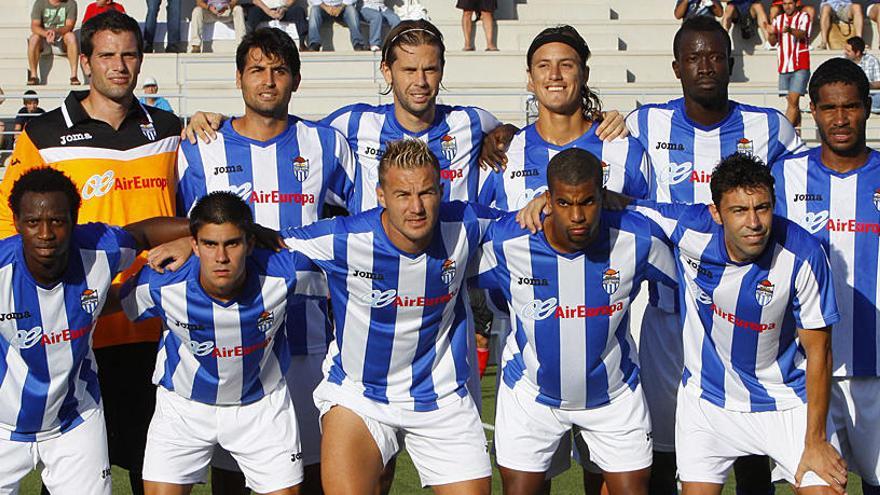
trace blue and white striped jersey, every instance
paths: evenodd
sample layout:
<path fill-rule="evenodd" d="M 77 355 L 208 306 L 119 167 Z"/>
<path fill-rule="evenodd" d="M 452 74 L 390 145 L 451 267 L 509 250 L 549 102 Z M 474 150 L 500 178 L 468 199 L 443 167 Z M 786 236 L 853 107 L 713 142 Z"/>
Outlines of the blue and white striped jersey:
<path fill-rule="evenodd" d="M 97 223 L 77 225 L 73 230 L 67 267 L 61 281 L 52 287 L 43 287 L 34 280 L 26 266 L 21 239 L 18 235 L 0 241 L 0 385 L 0 439 L 31 442 L 53 438 L 77 426 L 97 410 L 101 401 L 96 364 L 91 345 L 95 323 L 104 306 L 113 278 L 132 264 L 137 253 L 134 239 L 125 230 Z"/>
<path fill-rule="evenodd" d="M 226 303 L 214 299 L 205 292 L 199 280 L 199 259 L 193 255 L 178 271 L 160 274 L 147 267 L 124 285 L 120 295 L 126 315 L 134 321 L 157 316 L 163 323 L 163 331 L 152 382 L 188 399 L 209 404 L 226 405 L 247 404 L 258 400 L 284 383 L 284 376 L 290 361 L 285 332 L 278 332 L 297 299 L 304 297 L 326 297 L 326 284 L 318 268 L 302 256 L 289 252 L 275 253 L 257 248 L 246 260 L 247 277 L 239 296 Z"/>
<path fill-rule="evenodd" d="M 636 349 L 629 330 L 629 308 L 645 278 L 675 286 L 675 265 L 671 248 L 657 226 L 635 212 L 602 212 L 598 236 L 584 251 L 570 254 L 557 252 L 548 242 L 543 232 L 533 235 L 519 226 L 512 212 L 490 226 L 480 256 L 473 266 L 477 274 L 471 281 L 480 287 L 502 290 L 507 301 L 514 331 L 508 335 L 503 352 L 503 381 L 512 388 L 521 384 L 540 403 L 561 409 L 583 409 L 606 405 L 628 388 L 634 389 L 639 382 Z"/>
<path fill-rule="evenodd" d="M 820 241 L 828 253 L 841 320 L 834 328 L 832 345 L 836 376 L 880 376 L 880 312 L 877 305 L 880 294 L 880 194 L 880 154 L 872 150 L 867 162 L 861 168 L 841 174 L 825 166 L 821 160 L 821 149 L 817 148 L 773 165 L 773 174 L 776 179 L 776 213 L 798 223 Z"/>
<path fill-rule="evenodd" d="M 731 112 L 722 122 L 710 127 L 704 127 L 689 119 L 685 112 L 684 99 L 680 98 L 664 104 L 647 104 L 627 115 L 626 123 L 632 137 L 639 140 L 648 155 L 647 181 L 649 185 L 649 199 L 663 203 L 708 204 L 712 202 L 709 186 L 712 171 L 722 159 L 736 152 L 751 153 L 769 165 L 787 154 L 802 151 L 803 144 L 791 125 L 780 112 L 774 109 L 747 105 L 731 101 Z"/>
<path fill-rule="evenodd" d="M 563 146 L 551 144 L 542 138 L 533 124 L 521 129 L 514 137 L 507 152 L 508 161 L 506 169 L 502 174 L 490 170 L 481 172 L 478 203 L 509 211 L 519 210 L 547 189 L 546 169 L 549 161 L 559 152 L 569 148 L 579 148 L 590 152 L 603 162 L 603 186 L 610 190 L 638 198 L 647 198 L 648 188 L 642 168 L 646 166 L 644 150 L 638 140 L 631 138 L 618 139 L 610 142 L 602 142 L 595 133 L 598 123 L 594 123 L 588 131 L 577 139 Z"/>
<path fill-rule="evenodd" d="M 710 183 L 712 171 L 721 160 L 736 152 L 752 153 L 769 165 L 788 154 L 804 150 L 804 145 L 787 119 L 776 109 L 746 105 L 732 101 L 729 115 L 721 122 L 709 128 L 694 122 L 686 115 L 684 98 L 679 98 L 663 104 L 646 104 L 627 116 L 626 123 L 632 137 L 639 140 L 648 156 L 647 167 L 643 170 L 649 189 L 648 199 L 662 203 L 710 204 L 711 200 Z M 651 284 L 650 303 L 672 313 L 677 306 L 673 294 L 661 286 Z"/>
<path fill-rule="evenodd" d="M 342 135 L 331 128 L 290 116 L 286 132 L 266 141 L 258 141 L 240 135 L 232 126 L 233 119 L 226 120 L 212 143 L 199 142 L 196 146 L 182 141 L 178 161 L 178 185 L 177 202 L 180 215 L 186 215 L 200 198 L 211 192 L 224 190 L 236 192 L 250 205 L 257 223 L 277 230 L 311 224 L 320 217 L 325 203 L 345 207 L 353 192 L 354 160 L 347 143 Z M 308 299 L 290 312 L 287 323 L 288 341 L 293 355 L 326 353 L 328 341 L 331 335 L 326 302 L 319 299 Z"/>
<path fill-rule="evenodd" d="M 422 254 L 413 255 L 400 251 L 387 237 L 380 218 L 384 209 L 378 208 L 353 216 L 323 220 L 304 228 L 285 231 L 288 246 L 312 259 L 326 273 L 333 307 L 335 338 L 331 343 L 325 367 L 327 379 L 375 401 L 417 411 L 434 410 L 457 395 L 465 396 L 469 371 L 466 341 L 474 337 L 469 329 L 470 307 L 463 283 L 468 262 L 479 248 L 489 224 L 500 212 L 469 203 L 455 201 L 441 204 L 438 221 L 431 244 Z"/>
<path fill-rule="evenodd" d="M 484 135 L 500 125 L 499 121 L 486 111 L 476 107 L 437 105 L 434 124 L 426 130 L 416 134 L 408 131 L 396 120 L 393 104 L 378 106 L 363 104 L 355 104 L 340 109 L 320 121 L 331 126 L 343 133 L 347 138 L 357 163 L 354 199 L 348 203 L 348 211 L 355 214 L 378 206 L 375 189 L 378 183 L 378 164 L 389 142 L 404 139 L 419 139 L 425 142 L 440 162 L 444 201 L 475 201 L 478 193 L 479 171 L 478 160 Z"/>
<path fill-rule="evenodd" d="M 797 224 L 782 217 L 774 216 L 771 238 L 764 253 L 752 263 L 737 263 L 730 260 L 724 240 L 723 229 L 712 218 L 707 206 L 640 202 L 634 208 L 657 223 L 675 246 L 683 324 L 684 370 L 682 379 L 686 390 L 728 410 L 752 412 L 790 409 L 806 402 L 805 356 L 796 329 L 819 329 L 836 323 L 839 319 L 827 257 L 819 242 Z"/>

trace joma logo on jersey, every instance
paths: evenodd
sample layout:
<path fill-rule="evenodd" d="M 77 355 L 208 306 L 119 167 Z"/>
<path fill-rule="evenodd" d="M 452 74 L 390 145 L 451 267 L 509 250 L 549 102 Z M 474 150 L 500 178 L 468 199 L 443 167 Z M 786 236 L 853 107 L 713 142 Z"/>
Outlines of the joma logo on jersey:
<path fill-rule="evenodd" d="M 455 276 L 456 272 L 456 265 L 455 261 L 451 259 L 446 259 L 443 264 L 441 271 L 441 279 L 445 284 L 449 285 L 453 280 Z"/>
<path fill-rule="evenodd" d="M 671 142 L 657 142 L 655 149 L 656 150 L 684 151 L 685 149 L 684 145 L 682 144 Z"/>
<path fill-rule="evenodd" d="M 364 278 L 374 280 L 384 280 L 385 278 L 383 274 L 375 272 L 364 271 L 360 270 L 353 270 L 352 276 L 360 278 Z"/>
<path fill-rule="evenodd" d="M 549 282 L 547 279 L 537 278 L 517 277 L 517 281 L 518 285 L 539 286 L 548 286 Z"/>
<path fill-rule="evenodd" d="M 448 161 L 452 161 L 457 153 L 457 141 L 455 137 L 448 135 L 444 135 L 441 139 L 441 150 L 444 157 Z"/>
<path fill-rule="evenodd" d="M 372 156 L 377 158 L 375 159 L 380 159 L 384 154 L 384 150 L 378 148 L 374 148 L 369 146 L 365 146 L 363 153 L 367 156 Z"/>
<path fill-rule="evenodd" d="M 308 178 L 309 172 L 309 160 L 301 156 L 297 156 L 293 161 L 293 168 L 294 174 L 298 181 L 303 182 Z"/>
<path fill-rule="evenodd" d="M 823 201 L 823 196 L 820 194 L 799 193 L 794 195 L 793 202 L 812 202 Z"/>
<path fill-rule="evenodd" d="M 264 333 L 270 330 L 274 322 L 274 316 L 272 312 L 263 311 L 259 316 L 256 324 L 258 330 Z"/>
<path fill-rule="evenodd" d="M 16 320 L 20 319 L 29 318 L 33 315 L 28 311 L 18 312 L 0 313 L 0 322 L 10 320 Z"/>
<path fill-rule="evenodd" d="M 71 133 L 73 134 L 62 135 L 60 138 L 60 143 L 62 146 L 68 144 L 68 143 L 93 139 L 92 135 L 88 133 Z"/>
<path fill-rule="evenodd" d="M 440 171 L 440 175 L 441 179 L 448 180 L 454 180 L 459 178 L 463 178 L 463 169 L 444 169 Z"/>
<path fill-rule="evenodd" d="M 539 170 L 535 169 L 524 169 L 522 170 L 515 170 L 511 171 L 510 178 L 513 179 L 518 178 L 533 177 L 541 175 L 540 174 Z"/>
<path fill-rule="evenodd" d="M 737 143 L 737 152 L 740 153 L 752 155 L 753 151 L 753 142 L 746 138 L 741 138 Z"/>
<path fill-rule="evenodd" d="M 96 310 L 99 303 L 99 295 L 97 290 L 91 289 L 85 289 L 81 294 L 81 305 L 82 309 L 88 313 L 92 314 Z"/>
<path fill-rule="evenodd" d="M 713 278 L 711 271 L 703 267 L 700 262 L 689 257 L 684 257 L 686 264 L 696 270 L 698 274 L 702 275 L 707 278 Z"/>
<path fill-rule="evenodd" d="M 757 284 L 755 294 L 757 302 L 762 306 L 768 305 L 772 300 L 775 286 L 770 281 L 765 279 Z"/>
<path fill-rule="evenodd" d="M 228 166 L 222 166 L 214 167 L 213 171 L 213 175 L 227 174 L 239 172 L 243 172 L 243 167 L 240 165 L 232 165 Z"/>
<path fill-rule="evenodd" d="M 200 324 L 196 323 L 190 323 L 182 322 L 178 320 L 174 320 L 176 326 L 190 331 L 195 330 L 202 330 L 206 328 L 205 325 Z"/>
<path fill-rule="evenodd" d="M 42 327 L 37 326 L 29 330 L 18 330 L 13 340 L 19 348 L 26 349 L 33 347 L 38 343 L 44 346 L 73 341 L 87 335 L 90 330 L 91 326 L 86 326 L 79 329 L 67 329 L 57 332 L 45 334 Z"/>
<path fill-rule="evenodd" d="M 603 274 L 602 284 L 603 288 L 609 295 L 614 293 L 618 290 L 620 283 L 620 276 L 619 272 L 609 267 Z"/>

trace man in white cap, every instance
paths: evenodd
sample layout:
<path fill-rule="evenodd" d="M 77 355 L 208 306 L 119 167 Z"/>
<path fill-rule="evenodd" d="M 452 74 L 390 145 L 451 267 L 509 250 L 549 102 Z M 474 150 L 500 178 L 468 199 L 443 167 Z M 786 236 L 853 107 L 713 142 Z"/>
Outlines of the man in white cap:
<path fill-rule="evenodd" d="M 141 103 L 174 113 L 174 111 L 167 99 L 160 97 L 154 97 L 148 96 L 158 93 L 159 89 L 157 80 L 151 76 L 146 76 L 143 81 L 142 85 L 142 89 L 145 95 L 139 99 Z"/>

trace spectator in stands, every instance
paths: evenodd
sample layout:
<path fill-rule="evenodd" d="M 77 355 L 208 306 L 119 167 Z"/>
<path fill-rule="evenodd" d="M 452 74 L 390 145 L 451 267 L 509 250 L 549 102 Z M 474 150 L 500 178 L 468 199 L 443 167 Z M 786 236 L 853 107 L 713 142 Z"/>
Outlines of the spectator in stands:
<path fill-rule="evenodd" d="M 870 84 L 870 89 L 875 90 L 880 89 L 880 61 L 874 56 L 866 52 L 866 45 L 864 41 L 861 37 L 853 37 L 847 40 L 847 44 L 844 47 L 844 57 L 859 65 L 865 73 Z M 871 96 L 872 104 L 871 113 L 880 113 L 880 94 L 872 92 Z"/>
<path fill-rule="evenodd" d="M 773 0 L 770 9 L 769 17 L 772 25 L 772 21 L 775 17 L 783 12 L 782 6 L 783 0 Z M 804 5 L 802 0 L 797 0 L 797 6 L 804 12 L 810 16 L 811 21 L 813 21 L 817 18 L 816 13 L 816 9 L 810 5 Z M 870 1 L 880 1 L 880 0 L 867 0 Z"/>
<path fill-rule="evenodd" d="M 774 18 L 772 24 L 773 28 L 768 41 L 773 45 L 777 45 L 779 81 L 778 86 L 779 90 L 787 92 L 787 102 L 786 117 L 794 127 L 799 127 L 801 120 L 801 114 L 799 106 L 800 97 L 806 94 L 807 86 L 810 75 L 809 34 L 811 29 L 811 18 L 799 5 L 798 0 L 782 0 L 782 14 Z"/>
<path fill-rule="evenodd" d="M 8 150 L 12 150 L 14 140 L 12 134 L 6 134 L 7 130 L 6 121 L 4 120 L 0 120 L 0 152 Z M 2 158 L 0 158 L 0 163 L 2 163 Z"/>
<path fill-rule="evenodd" d="M 22 131 L 30 120 L 39 115 L 45 113 L 45 110 L 39 107 L 39 100 L 37 96 L 37 92 L 33 90 L 28 90 L 24 93 L 23 102 L 24 106 L 19 109 L 14 122 L 14 130 L 18 132 Z"/>
<path fill-rule="evenodd" d="M 163 97 L 157 96 L 152 97 L 148 95 L 155 95 L 159 90 L 157 81 L 153 76 L 148 76 L 143 79 L 142 88 L 145 95 L 139 99 L 141 103 L 174 113 L 174 111 L 167 99 Z"/>
<path fill-rule="evenodd" d="M 760 0 L 728 0 L 727 4 L 723 13 L 721 23 L 724 28 L 729 31 L 734 23 L 738 23 L 740 26 L 742 38 L 747 40 L 752 38 L 756 34 L 758 27 L 768 38 L 771 29 L 767 15 Z"/>
<path fill-rule="evenodd" d="M 180 27 L 181 19 L 180 4 L 181 0 L 166 0 L 166 12 L 167 44 L 165 50 L 166 53 L 184 53 L 186 50 L 185 45 L 181 47 L 181 32 Z M 154 43 L 159 9 L 162 0 L 147 0 L 147 12 L 143 27 L 144 45 L 144 53 L 152 53 L 154 50 Z"/>
<path fill-rule="evenodd" d="M 275 21 L 290 23 L 295 24 L 299 39 L 301 51 L 307 48 L 307 39 L 309 27 L 305 9 L 301 6 L 297 4 L 296 0 L 253 0 L 252 4 L 243 7 L 247 9 L 246 14 L 247 32 L 253 32 L 261 23 Z"/>
<path fill-rule="evenodd" d="M 121 13 L 125 13 L 125 10 L 123 6 L 113 0 L 96 0 L 87 6 L 85 14 L 82 20 L 83 24 L 96 15 L 100 14 L 109 10 L 115 10 Z"/>
<path fill-rule="evenodd" d="M 366 51 L 368 48 L 360 30 L 360 19 L 356 6 L 357 0 L 309 0 L 310 10 L 308 37 L 308 48 L 312 51 L 321 51 L 321 41 L 320 28 L 324 22 L 342 17 L 350 32 L 351 45 L 355 51 Z"/>
<path fill-rule="evenodd" d="M 471 51 L 475 50 L 474 40 L 476 19 L 481 21 L 487 42 L 487 46 L 486 51 L 498 51 L 495 40 L 495 35 L 494 12 L 497 7 L 497 0 L 458 0 L 456 7 L 463 11 L 461 20 L 464 38 L 464 51 Z"/>
<path fill-rule="evenodd" d="M 863 10 L 866 17 L 870 20 L 874 21 L 876 28 L 875 33 L 880 33 L 880 0 L 863 0 Z"/>
<path fill-rule="evenodd" d="M 201 53 L 204 34 L 204 26 L 206 22 L 212 23 L 221 22 L 228 25 L 232 23 L 235 33 L 236 46 L 244 36 L 246 30 L 244 12 L 237 0 L 196 0 L 196 4 L 192 12 L 189 36 L 192 53 Z"/>
<path fill-rule="evenodd" d="M 383 21 L 388 24 L 389 29 L 393 29 L 400 21 L 399 17 L 395 14 L 393 10 L 385 5 L 385 0 L 363 0 L 360 12 L 362 17 L 369 25 L 369 41 L 371 51 L 376 52 L 380 51 L 383 39 L 382 34 Z"/>
<path fill-rule="evenodd" d="M 838 20 L 847 23 L 852 23 L 855 36 L 861 37 L 863 32 L 864 12 L 861 4 L 852 2 L 852 0 L 822 0 L 820 7 L 820 30 L 821 38 L 817 49 L 828 49 L 829 45 L 829 38 L 832 22 Z"/>
<path fill-rule="evenodd" d="M 695 16 L 720 17 L 723 15 L 723 8 L 719 0 L 676 0 L 676 5 L 674 11 L 675 18 L 682 20 Z"/>
<path fill-rule="evenodd" d="M 70 65 L 71 75 L 69 81 L 72 86 L 81 84 L 77 76 L 78 68 L 79 49 L 77 39 L 73 32 L 77 17 L 77 0 L 35 0 L 31 13 L 31 34 L 28 44 L 28 57 L 29 69 L 27 85 L 39 85 L 38 70 L 38 63 L 43 50 L 55 48 L 66 54 Z"/>

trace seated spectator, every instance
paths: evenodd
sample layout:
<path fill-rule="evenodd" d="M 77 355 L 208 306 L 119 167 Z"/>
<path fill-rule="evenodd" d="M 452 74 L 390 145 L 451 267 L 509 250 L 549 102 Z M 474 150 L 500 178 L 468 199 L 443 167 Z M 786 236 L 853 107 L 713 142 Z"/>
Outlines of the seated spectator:
<path fill-rule="evenodd" d="M 852 2 L 851 0 L 822 0 L 820 7 L 820 32 L 821 36 L 819 44 L 817 46 L 818 49 L 829 49 L 829 38 L 832 22 L 839 21 L 846 23 L 852 23 L 853 27 L 853 32 L 855 36 L 862 37 L 864 18 L 864 12 L 861 4 Z"/>
<path fill-rule="evenodd" d="M 486 51 L 498 51 L 495 40 L 495 35 L 494 12 L 497 7 L 497 0 L 457 0 L 456 8 L 463 10 L 461 19 L 464 39 L 464 51 L 471 51 L 475 50 L 474 39 L 475 24 L 476 20 L 481 21 L 487 42 L 487 46 Z"/>
<path fill-rule="evenodd" d="M 14 121 L 14 131 L 21 132 L 30 120 L 39 115 L 45 113 L 45 110 L 39 107 L 39 100 L 37 96 L 37 92 L 33 90 L 28 90 L 24 92 L 23 102 L 24 106 L 19 109 Z"/>
<path fill-rule="evenodd" d="M 157 94 L 159 89 L 157 81 L 154 77 L 148 76 L 143 79 L 142 88 L 145 95 L 138 100 L 144 104 L 174 113 L 174 111 L 167 99 L 158 96 L 154 97 L 146 96 Z"/>
<path fill-rule="evenodd" d="M 393 29 L 400 21 L 399 17 L 395 14 L 393 10 L 385 5 L 385 0 L 363 0 L 363 4 L 361 8 L 361 15 L 365 21 L 369 24 L 369 37 L 370 49 L 375 52 L 380 51 L 383 39 L 382 34 L 383 21 L 387 23 L 390 29 Z"/>
<path fill-rule="evenodd" d="M 880 0 L 863 0 L 863 10 L 866 17 L 871 20 L 876 24 L 876 28 L 875 33 L 880 33 Z"/>
<path fill-rule="evenodd" d="M 866 75 L 870 85 L 870 90 L 875 90 L 880 89 L 880 60 L 866 52 L 866 45 L 864 41 L 861 37 L 852 37 L 847 40 L 847 44 L 844 47 L 844 57 L 859 65 Z M 873 92 L 871 94 L 872 106 L 871 113 L 880 113 L 880 94 Z"/>
<path fill-rule="evenodd" d="M 782 13 L 773 19 L 773 30 L 768 41 L 773 45 L 777 45 L 778 55 L 779 90 L 786 93 L 787 102 L 786 117 L 795 128 L 799 127 L 801 122 L 801 114 L 799 104 L 800 97 L 806 94 L 810 73 L 809 36 L 812 20 L 806 12 L 800 8 L 798 0 L 782 0 Z"/>
<path fill-rule="evenodd" d="M 696 16 L 719 17 L 723 16 L 723 9 L 719 0 L 676 0 L 676 5 L 674 11 L 675 18 L 682 20 Z"/>
<path fill-rule="evenodd" d="M 196 4 L 192 12 L 189 35 L 192 53 L 201 53 L 204 39 L 204 27 L 205 23 L 221 22 L 228 25 L 232 23 L 235 33 L 236 46 L 244 36 L 246 30 L 244 12 L 242 7 L 238 5 L 238 0 L 196 0 Z"/>
<path fill-rule="evenodd" d="M 164 51 L 167 53 L 185 53 L 186 50 L 185 41 L 181 47 L 181 31 L 180 27 L 181 17 L 181 0 L 166 0 L 166 8 L 167 44 Z M 154 42 L 156 31 L 159 8 L 162 0 L 147 0 L 147 11 L 143 29 L 144 45 L 144 53 L 152 53 L 154 50 Z"/>
<path fill-rule="evenodd" d="M 811 21 L 815 21 L 817 19 L 816 10 L 812 5 L 804 5 L 802 0 L 797 0 L 796 4 L 799 9 L 810 16 Z M 783 12 L 782 6 L 783 0 L 773 0 L 772 4 L 771 4 L 769 16 L 771 24 L 773 19 Z M 876 1 L 880 2 L 880 0 L 867 0 L 870 1 Z"/>
<path fill-rule="evenodd" d="M 109 10 L 115 10 L 125 14 L 125 10 L 123 6 L 113 0 L 96 0 L 87 6 L 85 14 L 82 21 L 83 24 L 96 15 L 103 13 Z"/>
<path fill-rule="evenodd" d="M 81 84 L 77 76 L 79 51 L 77 39 L 73 32 L 77 17 L 77 0 L 35 0 L 31 13 L 31 34 L 28 44 L 28 57 L 29 69 L 27 85 L 39 85 L 38 70 L 38 65 L 40 57 L 44 49 L 55 48 L 66 54 L 70 65 L 71 75 L 69 81 L 72 86 Z"/>
<path fill-rule="evenodd" d="M 355 51 L 369 50 L 360 30 L 360 19 L 356 6 L 356 0 L 309 0 L 310 8 L 308 43 L 309 51 L 321 51 L 321 41 L 320 28 L 325 21 L 336 19 L 341 15 L 350 32 L 351 45 Z"/>
<path fill-rule="evenodd" d="M 253 0 L 252 4 L 247 6 L 246 19 L 248 32 L 253 32 L 261 23 L 275 21 L 290 23 L 295 24 L 300 42 L 300 49 L 307 48 L 308 22 L 306 16 L 306 12 L 304 8 L 296 4 L 296 0 Z"/>
<path fill-rule="evenodd" d="M 742 38 L 746 40 L 751 39 L 757 32 L 757 28 L 761 29 L 766 37 L 769 37 L 771 29 L 767 15 L 762 5 L 760 0 L 729 0 L 723 13 L 721 22 L 724 28 L 729 31 L 734 23 L 739 23 Z M 765 44 L 768 49 L 770 44 Z"/>

